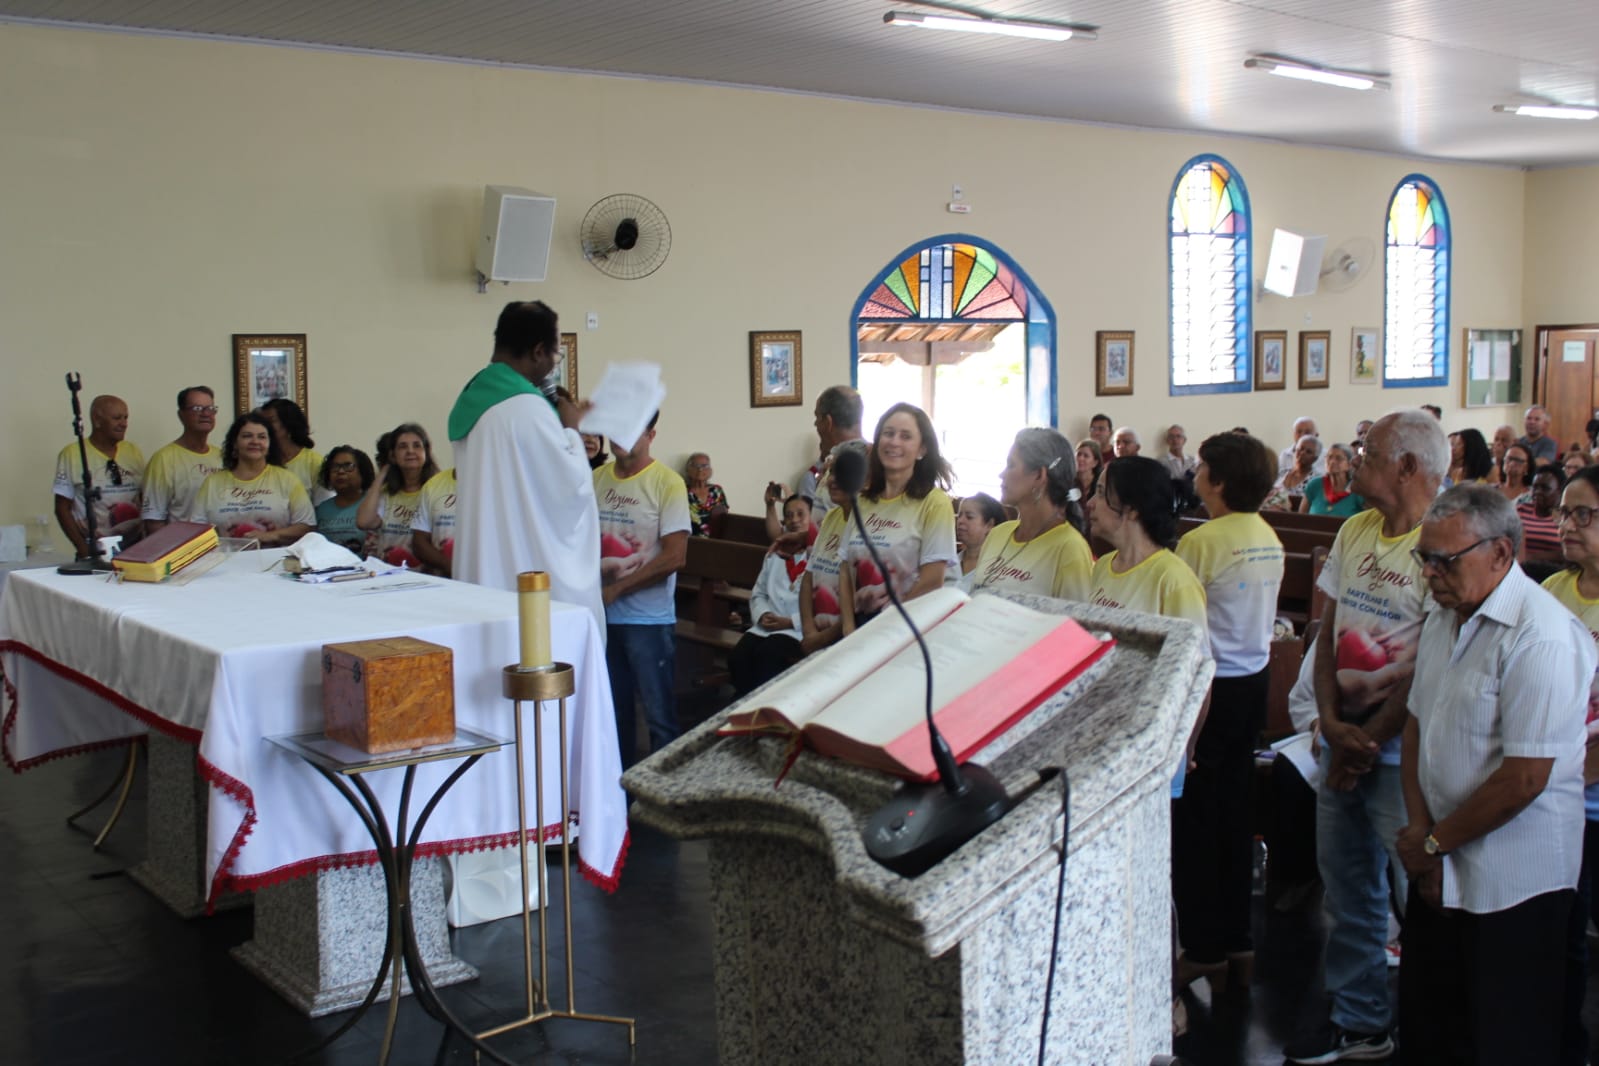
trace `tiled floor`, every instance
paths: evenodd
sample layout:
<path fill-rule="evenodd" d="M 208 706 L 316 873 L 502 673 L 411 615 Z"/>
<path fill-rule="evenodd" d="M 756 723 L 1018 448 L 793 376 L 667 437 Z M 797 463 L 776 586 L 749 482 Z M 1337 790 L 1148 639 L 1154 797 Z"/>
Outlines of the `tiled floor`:
<path fill-rule="evenodd" d="M 143 851 L 144 811 L 136 800 L 101 854 L 92 853 L 88 837 L 63 825 L 64 815 L 93 795 L 118 771 L 120 753 L 107 752 L 50 763 L 21 775 L 0 773 L 0 1066 L 52 1066 L 282 1063 L 337 1025 L 341 1017 L 308 1021 L 242 970 L 227 953 L 251 934 L 248 909 L 185 922 L 173 915 L 120 873 Z M 520 1063 L 700 1066 L 716 1062 L 714 996 L 704 847 L 636 829 L 619 892 L 609 897 L 586 883 L 575 889 L 578 1007 L 600 1013 L 636 1016 L 639 1048 L 630 1058 L 623 1029 L 561 1020 L 496 1039 L 495 1046 Z M 1192 1002 L 1192 1030 L 1176 1047 L 1186 1064 L 1280 1063 L 1282 1042 L 1298 1026 L 1320 1015 L 1319 919 L 1314 908 L 1294 914 L 1263 913 L 1256 985 L 1212 1016 L 1201 995 Z M 521 994 L 520 922 L 509 919 L 453 933 L 458 954 L 482 970 L 481 980 L 443 990 L 446 1002 L 470 1025 L 483 1028 L 517 1016 Z M 405 1065 L 433 1063 L 441 1030 L 409 997 L 402 1002 L 394 1063 Z M 376 1062 L 384 1014 L 379 1007 L 331 1050 L 305 1061 L 331 1065 Z M 471 1053 L 455 1041 L 443 1061 L 468 1064 Z"/>

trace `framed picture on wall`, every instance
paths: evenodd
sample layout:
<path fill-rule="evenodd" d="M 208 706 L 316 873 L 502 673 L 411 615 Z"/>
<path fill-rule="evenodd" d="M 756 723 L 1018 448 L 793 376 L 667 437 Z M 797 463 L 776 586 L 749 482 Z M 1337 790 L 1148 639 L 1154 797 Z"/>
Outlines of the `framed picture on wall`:
<path fill-rule="evenodd" d="M 1134 331 L 1096 331 L 1096 396 L 1132 395 L 1133 389 Z"/>
<path fill-rule="evenodd" d="M 558 357 L 549 380 L 565 388 L 572 397 L 578 397 L 578 335 L 574 333 L 561 333 Z"/>
<path fill-rule="evenodd" d="M 308 413 L 307 353 L 306 334 L 232 334 L 233 348 L 236 416 L 258 408 L 268 401 L 281 398 L 291 399 Z"/>
<path fill-rule="evenodd" d="M 1285 388 L 1286 378 L 1285 367 L 1286 331 L 1257 331 L 1255 335 L 1254 364 L 1254 389 L 1259 390 L 1280 390 Z"/>
<path fill-rule="evenodd" d="M 1373 384 L 1377 383 L 1380 358 L 1380 331 L 1374 327 L 1353 327 L 1351 335 L 1350 360 L 1350 375 L 1349 379 L 1351 384 Z"/>
<path fill-rule="evenodd" d="M 1328 360 L 1330 341 L 1330 331 L 1302 331 L 1299 335 L 1299 378 L 1298 387 L 1302 389 L 1325 388 L 1329 387 L 1329 375 Z"/>
<path fill-rule="evenodd" d="M 750 351 L 751 407 L 796 406 L 803 404 L 801 331 L 750 331 Z"/>

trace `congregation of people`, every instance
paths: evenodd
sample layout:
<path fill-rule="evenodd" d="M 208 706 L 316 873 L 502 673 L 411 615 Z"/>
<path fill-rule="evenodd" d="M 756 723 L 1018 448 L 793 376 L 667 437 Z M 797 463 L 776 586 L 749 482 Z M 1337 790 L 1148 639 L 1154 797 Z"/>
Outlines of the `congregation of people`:
<path fill-rule="evenodd" d="M 1315 1064 L 1401 1055 L 1411 1062 L 1586 1062 L 1581 1013 L 1587 975 L 1586 930 L 1599 902 L 1589 883 L 1599 836 L 1599 763 L 1588 761 L 1599 628 L 1599 420 L 1569 449 L 1558 446 L 1543 407 L 1528 409 L 1522 429 L 1445 431 L 1437 411 L 1408 408 L 1356 423 L 1342 440 L 1299 418 L 1280 453 L 1241 426 L 1206 433 L 1194 449 L 1178 424 L 1147 454 L 1136 430 L 1096 413 L 1078 444 L 1051 427 L 1019 428 L 999 471 L 999 495 L 950 496 L 954 476 L 928 412 L 905 402 L 889 407 L 865 437 L 861 395 L 833 385 L 815 401 L 816 461 L 768 483 L 762 503 L 770 545 L 728 664 L 736 691 L 746 694 L 889 608 L 943 586 L 1050 597 L 1186 619 L 1201 630 L 1216 678 L 1172 778 L 1172 885 L 1176 918 L 1175 989 L 1205 980 L 1215 995 L 1250 983 L 1255 774 L 1286 553 L 1266 511 L 1342 518 L 1316 586 L 1326 597 L 1296 690 L 1318 752 L 1314 834 L 1329 929 L 1325 958 L 1326 1022 L 1284 1049 L 1289 1062 Z M 77 444 L 62 449 L 54 486 L 57 521 L 79 555 L 90 552 L 86 501 L 100 533 L 135 541 L 175 521 L 210 523 L 223 535 L 285 547 L 312 530 L 365 556 L 491 587 L 513 588 L 519 571 L 549 571 L 556 599 L 591 610 L 604 637 L 623 765 L 638 759 L 639 709 L 652 752 L 677 737 L 675 584 L 691 537 L 714 537 L 732 508 L 705 451 L 691 453 L 681 474 L 654 457 L 659 411 L 630 446 L 579 432 L 584 405 L 546 384 L 559 349 L 556 312 L 536 302 L 508 304 L 496 324 L 492 359 L 463 389 L 448 418 L 456 468 L 441 470 L 424 427 L 401 421 L 368 452 L 347 443 L 319 453 L 305 411 L 284 397 L 237 416 L 216 445 L 216 393 L 197 385 L 177 393 L 178 435 L 146 460 L 128 437 L 129 406 L 112 395 L 94 399 L 86 445 L 94 497 L 86 500 Z M 865 458 L 866 484 L 852 497 L 832 473 L 847 450 Z M 1398 1003 L 1390 1001 L 1388 966 L 1400 958 Z M 1388 927 L 1397 902 L 1403 933 L 1396 949 Z"/>

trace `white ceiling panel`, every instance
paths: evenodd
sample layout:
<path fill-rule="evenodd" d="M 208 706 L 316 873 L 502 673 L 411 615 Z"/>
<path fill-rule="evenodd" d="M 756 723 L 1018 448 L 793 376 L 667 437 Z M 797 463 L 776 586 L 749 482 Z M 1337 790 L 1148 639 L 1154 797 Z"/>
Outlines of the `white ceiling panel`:
<path fill-rule="evenodd" d="M 1053 43 L 889 27 L 881 21 L 887 10 L 935 11 L 935 5 L 880 0 L 477 0 L 0 0 L 0 19 L 207 35 L 773 88 L 946 107 L 1154 128 L 1211 131 L 1455 160 L 1534 166 L 1599 162 L 1599 123 L 1537 121 L 1495 114 L 1493 104 L 1544 101 L 1592 105 L 1599 101 L 1599 17 L 1592 0 L 1530 0 L 1511 9 L 1497 0 L 1015 0 L 983 8 L 991 15 L 1097 25 L 1099 40 Z M 1265 53 L 1391 76 L 1393 91 L 1362 93 L 1285 81 L 1242 67 L 1248 55 Z"/>

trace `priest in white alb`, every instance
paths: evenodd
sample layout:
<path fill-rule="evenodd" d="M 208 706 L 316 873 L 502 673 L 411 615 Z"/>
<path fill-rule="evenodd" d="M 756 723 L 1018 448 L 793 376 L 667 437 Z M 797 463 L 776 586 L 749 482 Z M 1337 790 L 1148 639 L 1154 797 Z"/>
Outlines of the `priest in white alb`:
<path fill-rule="evenodd" d="M 541 570 L 550 574 L 553 599 L 587 608 L 594 615 L 601 638 L 606 630 L 599 569 L 600 535 L 590 467 L 577 428 L 580 412 L 576 404 L 543 392 L 538 385 L 551 373 L 560 350 L 557 314 L 541 301 L 509 303 L 497 319 L 493 359 L 465 386 L 449 416 L 448 434 L 454 445 L 458 486 L 454 575 L 457 579 L 514 591 L 518 572 Z"/>

